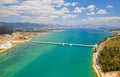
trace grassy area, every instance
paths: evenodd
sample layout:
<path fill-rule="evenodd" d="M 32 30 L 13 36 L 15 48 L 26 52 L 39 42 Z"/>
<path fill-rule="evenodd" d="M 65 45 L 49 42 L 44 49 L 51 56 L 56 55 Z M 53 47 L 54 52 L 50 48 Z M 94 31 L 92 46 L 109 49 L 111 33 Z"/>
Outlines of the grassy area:
<path fill-rule="evenodd" d="M 120 71 L 120 34 L 119 36 L 115 36 L 111 38 L 111 39 L 106 42 L 105 41 L 105 46 L 104 47 L 100 53 L 100 55 L 98 57 L 98 61 L 101 68 L 103 72 L 116 71 Z"/>
<path fill-rule="evenodd" d="M 27 40 L 28 38 L 27 39 L 24 35 L 24 37 L 19 37 L 14 40 Z"/>
<path fill-rule="evenodd" d="M 1 49 L 0 47 L 0 51 L 4 50 L 5 49 Z"/>

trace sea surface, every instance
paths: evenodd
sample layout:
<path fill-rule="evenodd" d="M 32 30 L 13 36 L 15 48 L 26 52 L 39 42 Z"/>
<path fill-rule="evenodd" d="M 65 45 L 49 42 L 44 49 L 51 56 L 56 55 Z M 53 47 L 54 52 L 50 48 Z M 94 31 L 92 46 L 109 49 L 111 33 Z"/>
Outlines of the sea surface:
<path fill-rule="evenodd" d="M 20 44 L 12 48 L 5 52 L 1 53 L 0 54 L 0 77 L 96 77 L 96 75 L 92 67 L 92 57 L 93 49 L 89 47 L 80 47 L 72 46 L 54 45 L 46 44 L 34 43 L 30 42 L 33 41 L 38 41 L 55 42 L 59 42 L 76 43 L 92 45 L 96 44 L 98 42 L 104 38 L 111 35 L 111 34 L 106 32 L 102 30 L 90 29 L 68 29 L 70 30 L 65 30 L 61 32 L 51 32 L 38 36 L 31 37 L 32 39 L 31 41 Z"/>

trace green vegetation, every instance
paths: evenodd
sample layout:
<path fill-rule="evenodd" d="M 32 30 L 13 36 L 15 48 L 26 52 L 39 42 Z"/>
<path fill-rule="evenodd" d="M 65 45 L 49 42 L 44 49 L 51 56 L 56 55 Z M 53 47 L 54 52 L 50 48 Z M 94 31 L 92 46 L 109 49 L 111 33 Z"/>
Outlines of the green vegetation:
<path fill-rule="evenodd" d="M 120 71 L 120 34 L 119 36 L 115 36 L 113 37 L 109 40 L 105 42 L 105 46 L 104 47 L 100 53 L 100 55 L 98 57 L 98 61 L 101 68 L 103 72 L 116 71 Z"/>
<path fill-rule="evenodd" d="M 103 38 L 102 40 L 97 43 L 99 45 L 103 42 L 107 40 L 107 38 Z"/>
<path fill-rule="evenodd" d="M 107 40 L 109 38 L 111 38 L 115 36 L 110 36 L 108 37 L 106 39 L 106 37 L 102 39 L 102 40 L 97 43 L 99 45 L 103 42 Z"/>
<path fill-rule="evenodd" d="M 1 49 L 0 47 L 0 51 L 4 50 L 5 49 Z"/>
<path fill-rule="evenodd" d="M 24 35 L 24 37 L 19 37 L 14 40 L 27 40 L 28 38 L 27 39 Z"/>

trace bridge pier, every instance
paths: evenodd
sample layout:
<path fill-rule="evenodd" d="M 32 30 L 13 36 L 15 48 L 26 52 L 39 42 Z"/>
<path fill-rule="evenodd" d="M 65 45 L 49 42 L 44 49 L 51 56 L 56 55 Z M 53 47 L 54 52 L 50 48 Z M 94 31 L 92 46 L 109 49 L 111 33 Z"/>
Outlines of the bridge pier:
<path fill-rule="evenodd" d="M 72 44 L 69 45 L 72 46 Z"/>
<path fill-rule="evenodd" d="M 61 44 L 64 46 L 65 44 L 66 43 Z"/>

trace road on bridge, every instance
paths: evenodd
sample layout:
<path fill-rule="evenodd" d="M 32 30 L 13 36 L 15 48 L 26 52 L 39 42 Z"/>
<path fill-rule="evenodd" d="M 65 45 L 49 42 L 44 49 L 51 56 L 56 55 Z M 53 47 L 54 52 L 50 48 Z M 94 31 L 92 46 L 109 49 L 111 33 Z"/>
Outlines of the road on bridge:
<path fill-rule="evenodd" d="M 74 46 L 87 47 L 94 47 L 94 45 L 81 44 L 70 43 L 58 42 L 52 42 L 40 41 L 31 41 L 29 42 L 35 43 L 48 44 L 58 45 L 69 46 Z"/>

